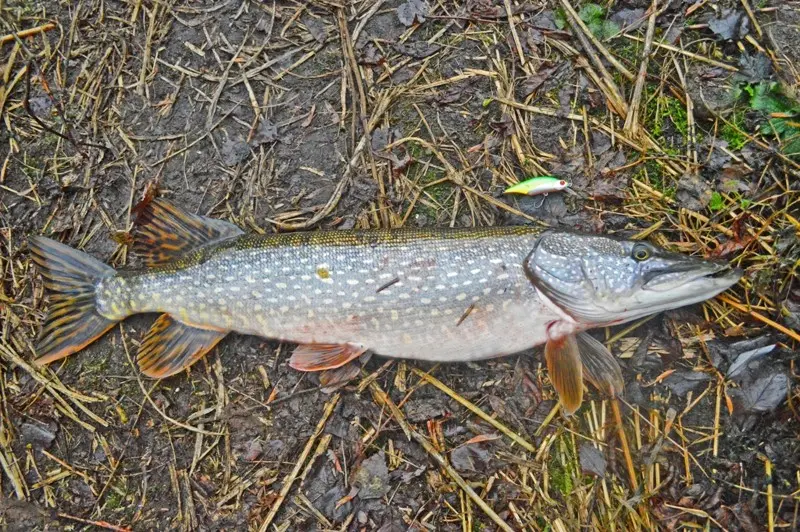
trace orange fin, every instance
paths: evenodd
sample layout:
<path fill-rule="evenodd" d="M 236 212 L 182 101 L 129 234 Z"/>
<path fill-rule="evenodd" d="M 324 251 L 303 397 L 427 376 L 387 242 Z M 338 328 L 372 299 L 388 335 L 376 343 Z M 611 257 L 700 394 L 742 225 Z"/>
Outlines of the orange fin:
<path fill-rule="evenodd" d="M 188 213 L 164 199 L 155 199 L 143 205 L 137 218 L 133 236 L 134 241 L 132 251 L 143 259 L 148 266 L 161 265 L 183 257 L 188 253 L 211 243 L 220 241 L 243 234 L 242 230 L 236 226 L 227 222 Z"/>
<path fill-rule="evenodd" d="M 345 344 L 300 344 L 293 352 L 289 362 L 290 367 L 300 371 L 318 371 L 336 369 L 355 359 L 365 353 L 367 349 L 356 344 L 347 343 Z"/>
<path fill-rule="evenodd" d="M 168 314 L 163 314 L 156 320 L 147 334 L 137 354 L 137 362 L 141 371 L 146 375 L 152 378 L 163 378 L 173 375 L 190 366 L 205 355 L 225 336 L 228 332 L 193 327 L 177 321 Z"/>
<path fill-rule="evenodd" d="M 35 350 L 39 356 L 35 362 L 39 364 L 47 364 L 65 357 L 82 349 L 97 339 L 115 325 L 116 321 L 108 319 L 100 314 L 96 307 L 96 285 L 102 279 L 115 275 L 115 270 L 90 256 L 80 251 L 45 237 L 33 237 L 28 240 L 32 260 L 36 263 L 45 280 L 45 287 L 53 293 L 50 298 L 51 304 Z"/>
<path fill-rule="evenodd" d="M 577 341 L 584 372 L 584 377 L 600 391 L 612 397 L 621 395 L 624 389 L 624 382 L 620 367 L 616 359 L 604 345 L 587 333 L 583 332 L 577 335 Z"/>
<path fill-rule="evenodd" d="M 558 394 L 562 408 L 567 415 L 573 414 L 581 405 L 583 396 L 582 367 L 577 341 L 574 335 L 569 335 L 556 340 L 548 340 L 545 346 L 545 357 L 551 381 Z"/>

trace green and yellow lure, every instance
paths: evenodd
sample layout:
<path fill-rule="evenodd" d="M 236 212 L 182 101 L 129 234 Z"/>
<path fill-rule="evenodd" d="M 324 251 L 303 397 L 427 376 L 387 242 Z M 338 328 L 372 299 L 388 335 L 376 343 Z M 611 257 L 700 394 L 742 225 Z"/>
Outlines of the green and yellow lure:
<path fill-rule="evenodd" d="M 539 176 L 523 181 L 508 188 L 503 192 L 507 194 L 521 194 L 531 196 L 540 195 L 546 195 L 552 192 L 560 191 L 566 189 L 570 186 L 569 182 L 563 179 L 552 176 Z"/>

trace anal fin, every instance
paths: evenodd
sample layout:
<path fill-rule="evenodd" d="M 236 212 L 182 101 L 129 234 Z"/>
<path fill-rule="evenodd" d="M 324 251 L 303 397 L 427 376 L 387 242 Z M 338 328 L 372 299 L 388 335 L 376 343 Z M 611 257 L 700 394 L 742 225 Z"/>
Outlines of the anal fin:
<path fill-rule="evenodd" d="M 561 338 L 548 340 L 544 348 L 546 363 L 551 381 L 558 394 L 560 402 L 565 413 L 569 415 L 573 414 L 581 405 L 583 396 L 582 369 L 582 364 L 578 348 L 578 343 L 574 335 L 568 335 Z"/>
<path fill-rule="evenodd" d="M 172 375 L 190 366 L 210 351 L 228 332 L 223 331 L 193 327 L 176 320 L 168 314 L 162 314 L 154 323 L 148 332 L 137 354 L 137 362 L 141 371 L 146 375 L 152 378 L 164 378 Z"/>
<path fill-rule="evenodd" d="M 624 389 L 624 382 L 620 366 L 616 359 L 603 344 L 587 333 L 583 332 L 577 335 L 577 341 L 584 372 L 584 377 L 600 391 L 612 397 L 621 395 Z"/>
<path fill-rule="evenodd" d="M 367 351 L 366 348 L 357 344 L 347 343 L 343 344 L 300 344 L 293 352 L 290 359 L 289 364 L 291 368 L 301 371 L 319 371 L 335 369 L 340 367 L 357 358 Z"/>

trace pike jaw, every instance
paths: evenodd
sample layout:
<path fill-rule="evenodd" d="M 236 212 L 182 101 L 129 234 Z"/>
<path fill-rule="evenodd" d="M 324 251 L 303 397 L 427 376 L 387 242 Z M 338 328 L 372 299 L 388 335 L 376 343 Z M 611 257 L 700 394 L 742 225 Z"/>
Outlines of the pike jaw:
<path fill-rule="evenodd" d="M 548 232 L 543 235 L 525 262 L 526 273 L 536 288 L 562 310 L 576 320 L 581 328 L 585 328 L 622 323 L 663 311 L 703 301 L 721 293 L 739 280 L 743 272 L 725 264 L 667 252 L 645 242 L 622 240 L 608 237 L 562 232 Z"/>

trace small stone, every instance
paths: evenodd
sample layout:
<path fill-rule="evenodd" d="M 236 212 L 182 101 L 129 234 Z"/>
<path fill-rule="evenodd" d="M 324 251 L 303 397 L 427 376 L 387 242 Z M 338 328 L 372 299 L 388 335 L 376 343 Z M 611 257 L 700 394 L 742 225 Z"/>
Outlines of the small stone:
<path fill-rule="evenodd" d="M 362 500 L 373 499 L 378 499 L 384 496 L 390 489 L 388 468 L 386 464 L 386 457 L 383 452 L 379 452 L 364 460 L 355 473 L 353 477 L 353 483 L 359 490 L 358 495 Z"/>
<path fill-rule="evenodd" d="M 35 446 L 46 448 L 50 446 L 53 442 L 55 440 L 56 434 L 44 427 L 29 423 L 24 423 L 20 428 L 20 432 L 24 441 Z"/>

